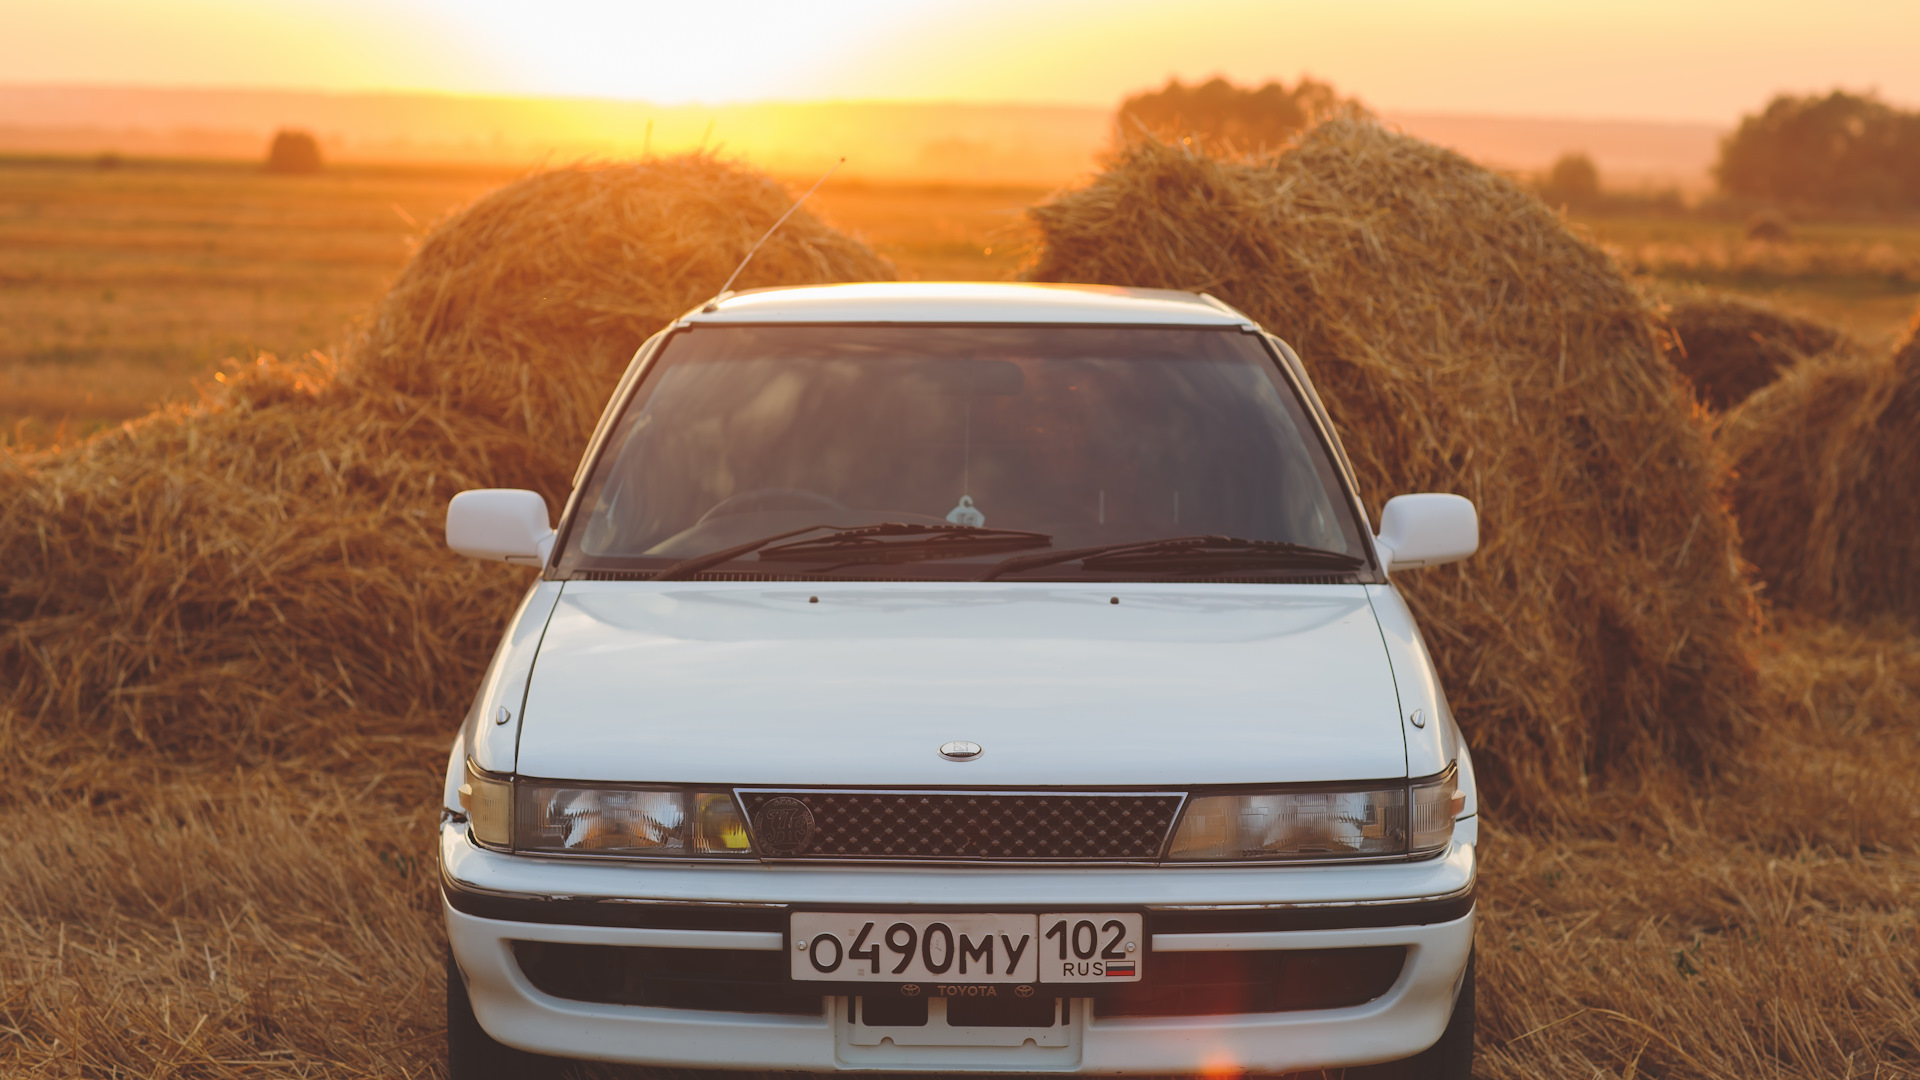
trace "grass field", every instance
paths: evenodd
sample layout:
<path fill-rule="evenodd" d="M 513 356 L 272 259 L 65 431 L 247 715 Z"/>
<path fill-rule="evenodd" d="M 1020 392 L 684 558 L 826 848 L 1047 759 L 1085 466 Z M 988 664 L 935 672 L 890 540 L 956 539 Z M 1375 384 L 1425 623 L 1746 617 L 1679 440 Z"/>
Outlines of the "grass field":
<path fill-rule="evenodd" d="M 1898 624 L 1839 626 L 1782 613 L 1763 642 L 1758 702 L 1736 750 L 1703 779 L 1659 768 L 1603 785 L 1578 813 L 1525 824 L 1492 815 L 1483 827 L 1478 1076 L 1493 1078 L 1920 1078 L 1920 740 L 1920 638 Z M 12 783 L 0 790 L 0 1076 L 46 1078 L 430 1077 L 443 1075 L 440 910 L 432 859 L 436 799 L 453 716 L 317 715 L 296 748 L 251 742 L 193 758 L 102 751 L 99 732 L 68 731 L 0 709 L 0 746 Z M 397 272 L 423 226 L 507 177 L 482 173 L 361 170 L 295 180 L 196 164 L 108 169 L 0 162 L 0 408 L 15 444 L 63 442 L 183 393 L 228 357 L 334 348 Z M 1731 225 L 1614 220 L 1585 224 L 1665 296 L 1705 287 L 1734 289 L 1839 321 L 1867 341 L 1889 340 L 1912 312 L 1920 286 L 1903 268 L 1920 250 L 1920 230 L 1803 227 L 1794 255 L 1744 245 Z M 1018 213 L 1037 190 L 847 185 L 822 190 L 820 213 L 871 241 L 909 277 L 1005 277 L 1021 258 Z"/>
<path fill-rule="evenodd" d="M 1870 348 L 1888 349 L 1904 331 L 1920 296 L 1920 224 L 1798 224 L 1789 243 L 1747 242 L 1741 223 L 1693 219 L 1599 218 L 1580 222 L 1627 270 L 1639 276 L 1655 296 L 1674 299 L 1705 290 L 1734 291 L 1791 312 L 1833 324 Z"/>
<path fill-rule="evenodd" d="M 406 261 L 418 237 L 445 214 L 512 178 L 507 172 L 466 169 L 340 168 L 318 177 L 268 176 L 249 166 L 190 162 L 130 162 L 109 170 L 81 160 L 0 159 L 0 446 L 56 445 L 144 413 L 156 403 L 192 396 L 194 379 L 207 379 L 224 363 L 267 352 L 286 357 L 337 349 Z M 1737 292 L 1839 325 L 1871 346 L 1891 344 L 1920 300 L 1920 226 L 1802 225 L 1789 245 L 1748 245 L 1737 224 L 1686 219 L 1605 218 L 1580 223 L 1664 299 L 1709 289 Z M 828 183 L 813 199 L 813 210 L 891 258 L 905 279 L 1000 279 L 1013 274 L 1024 251 L 1019 212 L 1045 195 L 1039 188 L 845 182 Z"/>
<path fill-rule="evenodd" d="M 290 356 L 335 346 L 404 262 L 421 227 L 507 178 L 483 173 L 351 172 L 315 177 L 266 177 L 254 169 L 207 164 L 135 165 L 103 170 L 76 163 L 10 162 L 0 166 L 0 420 L 27 442 L 65 438 L 144 413 L 156 402 L 190 392 L 191 379 L 208 376 L 222 361 L 268 351 Z"/>
<path fill-rule="evenodd" d="M 418 237 L 445 214 L 512 178 L 510 174 L 472 170 L 342 168 L 316 177 L 268 176 L 251 167 L 202 163 L 135 163 L 107 170 L 82 161 L 0 160 L 0 440 L 16 446 L 61 443 L 146 412 L 157 403 L 191 395 L 193 380 L 209 378 L 223 363 L 266 351 L 284 357 L 336 350 L 407 260 Z M 881 186 L 847 183 L 822 189 L 813 202 L 819 212 L 864 237 L 913 279 L 974 279 L 1007 277 L 1018 257 L 1010 226 L 1042 190 L 953 186 Z"/>

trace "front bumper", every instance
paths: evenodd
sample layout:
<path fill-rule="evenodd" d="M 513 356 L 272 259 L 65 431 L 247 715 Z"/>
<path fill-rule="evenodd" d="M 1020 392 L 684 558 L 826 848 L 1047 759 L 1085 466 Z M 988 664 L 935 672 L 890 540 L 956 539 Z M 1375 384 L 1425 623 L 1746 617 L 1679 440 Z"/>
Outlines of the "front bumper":
<path fill-rule="evenodd" d="M 460 822 L 443 825 L 440 847 L 449 938 L 480 1024 L 502 1043 L 538 1053 L 625 1063 L 719 1069 L 1133 1073 L 1282 1072 L 1388 1061 L 1413 1056 L 1437 1040 L 1445 1026 L 1473 941 L 1474 821 L 1466 819 L 1446 854 L 1421 862 L 1333 866 L 1154 869 L 1056 869 L 634 865 L 506 856 L 472 846 Z M 792 904 L 849 908 L 919 906 L 972 910 L 1139 908 L 1192 929 L 1213 917 L 1227 932 L 1151 933 L 1151 952 L 1322 949 L 1391 945 L 1407 949 L 1405 965 L 1388 991 L 1360 1006 L 1305 1011 L 1192 1016 L 1100 1017 L 1081 1006 L 1055 1036 L 1014 1045 L 870 1045 L 855 1037 L 847 998 L 825 997 L 820 1014 L 803 1016 L 606 1004 L 553 997 L 532 985 L 514 955 L 515 941 L 684 949 L 785 950 L 777 912 Z M 730 929 L 729 913 L 754 913 L 745 919 Z"/>

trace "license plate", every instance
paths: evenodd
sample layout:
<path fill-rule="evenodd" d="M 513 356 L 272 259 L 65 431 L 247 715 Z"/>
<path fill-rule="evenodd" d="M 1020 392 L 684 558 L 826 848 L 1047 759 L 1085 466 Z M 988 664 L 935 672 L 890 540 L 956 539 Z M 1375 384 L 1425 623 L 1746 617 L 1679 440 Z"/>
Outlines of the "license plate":
<path fill-rule="evenodd" d="M 802 981 L 901 984 L 1135 983 L 1143 977 L 1145 953 L 1142 916 L 1137 913 L 971 914 L 840 913 L 800 912 L 791 915 L 789 947 L 792 979 Z"/>

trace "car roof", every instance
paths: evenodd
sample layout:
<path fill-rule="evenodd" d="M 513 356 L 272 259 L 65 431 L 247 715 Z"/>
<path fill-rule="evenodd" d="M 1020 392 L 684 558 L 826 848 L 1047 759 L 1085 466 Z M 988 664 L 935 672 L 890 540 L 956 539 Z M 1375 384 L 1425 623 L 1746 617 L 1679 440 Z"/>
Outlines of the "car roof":
<path fill-rule="evenodd" d="M 1240 326 L 1254 325 L 1248 317 L 1209 295 L 1178 291 L 1097 285 L 978 282 L 875 282 L 800 287 L 757 289 L 727 295 L 687 314 L 682 324 L 785 323 L 949 323 Z"/>

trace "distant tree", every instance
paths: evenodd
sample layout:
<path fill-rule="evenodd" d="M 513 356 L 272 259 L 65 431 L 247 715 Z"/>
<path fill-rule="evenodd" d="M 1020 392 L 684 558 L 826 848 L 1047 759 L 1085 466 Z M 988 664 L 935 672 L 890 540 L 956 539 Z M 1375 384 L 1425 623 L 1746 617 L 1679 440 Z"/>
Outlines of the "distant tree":
<path fill-rule="evenodd" d="M 1600 181 L 1598 169 L 1590 157 L 1583 153 L 1566 153 L 1556 160 L 1546 175 L 1541 186 L 1541 194 L 1547 201 L 1572 206 L 1587 206 L 1598 201 L 1600 194 Z"/>
<path fill-rule="evenodd" d="M 320 172 L 323 166 L 318 142 L 312 134 L 301 130 L 282 129 L 276 133 L 270 147 L 266 166 L 267 172 L 283 174 L 308 174 Z"/>
<path fill-rule="evenodd" d="M 1203 151 L 1213 153 L 1246 153 L 1278 148 L 1316 121 L 1343 109 L 1360 109 L 1356 101 L 1341 98 L 1331 85 L 1304 77 L 1291 89 L 1275 80 L 1253 89 L 1239 87 L 1218 76 L 1192 87 L 1172 78 L 1164 88 L 1125 98 L 1116 117 L 1117 138 L 1123 144 L 1147 135 L 1171 141 L 1190 139 Z"/>
<path fill-rule="evenodd" d="M 1825 96 L 1776 96 L 1760 114 L 1745 116 L 1737 129 L 1723 140 L 1715 175 L 1724 194 L 1740 198 L 1797 206 L 1875 210 L 1920 210 L 1920 113 L 1895 109 L 1872 94 L 1858 95 L 1836 90 Z"/>

